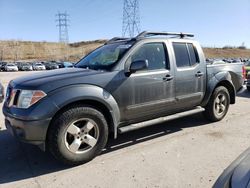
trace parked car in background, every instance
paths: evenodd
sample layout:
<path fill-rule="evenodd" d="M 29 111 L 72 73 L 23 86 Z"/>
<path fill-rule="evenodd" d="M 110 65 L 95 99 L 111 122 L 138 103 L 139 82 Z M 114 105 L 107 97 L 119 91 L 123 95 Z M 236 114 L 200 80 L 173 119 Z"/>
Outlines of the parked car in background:
<path fill-rule="evenodd" d="M 21 63 L 19 66 L 19 70 L 24 71 L 32 71 L 33 69 L 32 65 L 29 63 Z"/>
<path fill-rule="evenodd" d="M 16 65 L 13 63 L 8 63 L 10 64 L 6 64 L 5 67 L 5 71 L 18 71 L 18 69 L 17 65 Z"/>
<path fill-rule="evenodd" d="M 242 63 L 241 59 L 235 59 L 231 62 L 234 63 Z"/>
<path fill-rule="evenodd" d="M 0 103 L 3 102 L 4 98 L 4 88 L 2 84 L 1 83 L 0 81 Z"/>
<path fill-rule="evenodd" d="M 244 79 L 247 79 L 247 75 L 249 71 L 250 73 L 250 61 L 246 61 L 243 66 L 243 75 Z"/>
<path fill-rule="evenodd" d="M 59 68 L 58 64 L 54 62 L 48 62 L 44 63 L 46 70 L 50 70 L 57 69 Z"/>
<path fill-rule="evenodd" d="M 60 69 L 61 68 L 73 68 L 74 67 L 73 63 L 69 62 L 61 62 L 57 63 Z"/>
<path fill-rule="evenodd" d="M 228 63 L 220 59 L 212 59 L 214 60 L 207 61 L 207 63 L 213 65 L 220 64 L 224 64 Z"/>
<path fill-rule="evenodd" d="M 46 70 L 45 66 L 41 63 L 34 63 L 32 67 L 33 67 L 33 70 Z"/>
<path fill-rule="evenodd" d="M 222 60 L 228 63 L 232 63 L 233 61 L 233 59 L 231 58 L 225 58 Z"/>
<path fill-rule="evenodd" d="M 5 67 L 7 63 L 5 62 L 0 62 L 0 71 L 5 71 Z"/>
<path fill-rule="evenodd" d="M 214 185 L 213 188 L 249 188 L 250 186 L 250 148 L 244 152 L 233 162 L 227 167 L 217 180 Z"/>
<path fill-rule="evenodd" d="M 22 64 L 22 62 L 14 62 L 14 63 L 18 68 L 19 71 Z"/>

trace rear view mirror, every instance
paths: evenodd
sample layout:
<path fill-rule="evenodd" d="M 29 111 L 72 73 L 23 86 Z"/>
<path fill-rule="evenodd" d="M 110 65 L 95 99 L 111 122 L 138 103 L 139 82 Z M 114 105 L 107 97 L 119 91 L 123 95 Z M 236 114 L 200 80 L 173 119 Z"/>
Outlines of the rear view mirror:
<path fill-rule="evenodd" d="M 129 69 L 131 73 L 133 73 L 137 71 L 147 69 L 148 67 L 148 61 L 146 60 L 137 60 L 139 61 L 135 61 L 131 63 L 130 68 L 131 69 Z"/>

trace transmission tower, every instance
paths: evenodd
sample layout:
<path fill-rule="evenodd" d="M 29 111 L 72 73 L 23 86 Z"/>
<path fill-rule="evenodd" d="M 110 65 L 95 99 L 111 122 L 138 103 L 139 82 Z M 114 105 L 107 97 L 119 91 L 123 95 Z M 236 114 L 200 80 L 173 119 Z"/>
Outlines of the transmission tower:
<path fill-rule="evenodd" d="M 123 37 L 127 36 L 132 37 L 140 32 L 140 22 L 139 5 L 139 0 L 124 0 L 123 15 L 123 20 L 122 33 Z"/>
<path fill-rule="evenodd" d="M 70 42 L 69 41 L 68 32 L 68 28 L 69 16 L 66 11 L 65 13 L 58 12 L 58 14 L 56 14 L 57 19 L 56 20 L 57 24 L 58 22 L 57 26 L 59 29 L 59 42 L 66 43 Z"/>

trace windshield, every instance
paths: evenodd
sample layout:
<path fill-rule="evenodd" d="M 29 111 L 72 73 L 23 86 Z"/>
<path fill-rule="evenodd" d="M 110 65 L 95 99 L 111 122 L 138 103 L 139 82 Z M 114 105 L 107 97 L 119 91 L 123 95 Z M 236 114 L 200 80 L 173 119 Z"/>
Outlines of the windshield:
<path fill-rule="evenodd" d="M 78 62 L 75 67 L 82 68 L 87 68 L 97 70 L 109 70 L 119 61 L 132 45 L 131 43 L 129 44 L 126 42 L 122 42 L 124 43 L 117 43 L 105 45 L 95 50 Z"/>

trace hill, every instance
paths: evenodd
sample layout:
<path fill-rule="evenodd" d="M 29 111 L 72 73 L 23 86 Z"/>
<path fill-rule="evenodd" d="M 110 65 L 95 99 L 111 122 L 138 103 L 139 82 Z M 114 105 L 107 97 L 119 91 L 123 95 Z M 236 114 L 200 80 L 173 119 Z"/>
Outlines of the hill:
<path fill-rule="evenodd" d="M 78 61 L 82 57 L 94 49 L 105 43 L 106 40 L 102 40 L 88 41 L 74 43 L 68 44 L 48 42 L 43 42 L 21 41 L 17 41 L 11 40 L 13 41 L 0 41 L 0 60 L 9 61 L 22 61 L 44 60 L 42 61 L 51 60 L 61 60 Z M 250 50 L 248 49 L 245 50 L 241 49 L 232 49 L 210 48 L 204 48 L 205 55 L 209 58 L 218 58 L 222 57 L 229 58 L 236 58 L 240 57 L 245 58 L 250 58 Z"/>

